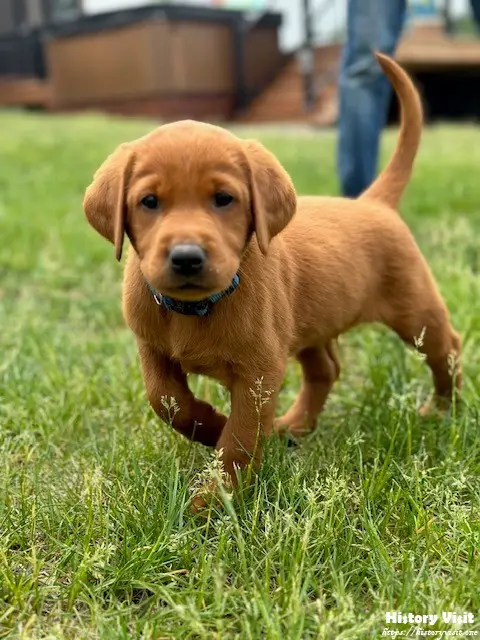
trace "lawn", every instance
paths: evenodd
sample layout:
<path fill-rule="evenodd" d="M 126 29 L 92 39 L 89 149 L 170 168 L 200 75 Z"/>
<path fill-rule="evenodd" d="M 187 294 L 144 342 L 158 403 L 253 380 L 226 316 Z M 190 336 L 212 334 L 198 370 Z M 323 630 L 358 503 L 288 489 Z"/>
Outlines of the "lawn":
<path fill-rule="evenodd" d="M 190 486 L 205 466 L 213 467 L 211 452 L 189 443 L 158 420 L 146 403 L 133 336 L 124 326 L 120 303 L 121 267 L 115 262 L 113 249 L 87 225 L 82 210 L 82 194 L 95 169 L 116 144 L 149 131 L 153 124 L 94 117 L 62 118 L 5 114 L 0 116 L 0 317 L 1 328 L 0 393 L 0 637 L 11 638 L 272 639 L 381 638 L 387 610 L 438 615 L 443 611 L 472 612 L 476 622 L 464 628 L 480 630 L 480 129 L 466 126 L 428 129 L 402 209 L 429 261 L 464 342 L 465 407 L 448 418 L 421 420 L 416 410 L 431 388 L 428 373 L 420 358 L 382 328 L 362 328 L 341 339 L 342 374 L 315 433 L 295 448 L 273 438 L 268 444 L 262 472 L 241 501 L 227 501 L 222 511 L 201 519 L 189 513 Z M 336 193 L 334 133 L 245 131 L 261 139 L 289 169 L 300 193 Z M 196 378 L 192 383 L 199 394 L 226 409 L 228 396 L 212 382 Z M 291 403 L 299 384 L 297 366 L 291 365 L 279 409 Z M 396 133 L 386 134 L 383 160 L 393 148 Z"/>

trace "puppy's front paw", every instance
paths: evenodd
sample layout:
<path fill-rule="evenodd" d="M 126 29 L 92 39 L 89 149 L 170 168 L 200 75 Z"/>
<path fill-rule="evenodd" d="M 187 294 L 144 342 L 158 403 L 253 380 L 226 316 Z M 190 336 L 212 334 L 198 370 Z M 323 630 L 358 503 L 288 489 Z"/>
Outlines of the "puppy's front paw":
<path fill-rule="evenodd" d="M 452 410 L 452 401 L 446 398 L 435 396 L 426 401 L 419 410 L 419 415 L 423 418 L 442 418 Z M 457 397 L 456 399 L 456 405 L 459 409 L 461 407 L 461 403 Z"/>
<path fill-rule="evenodd" d="M 198 493 L 193 496 L 190 508 L 193 514 L 200 514 L 204 512 L 208 509 L 209 503 L 206 498 L 206 495 L 202 493 Z"/>
<path fill-rule="evenodd" d="M 192 488 L 193 494 L 191 505 L 191 510 L 195 513 L 206 511 L 210 507 L 221 507 L 224 500 L 232 498 L 230 492 L 236 484 L 231 474 L 225 470 L 225 465 L 223 457 L 223 450 L 216 450 L 209 464 L 196 477 Z"/>
<path fill-rule="evenodd" d="M 435 417 L 439 417 L 440 413 L 435 403 L 431 400 L 427 401 L 420 407 L 419 412 L 420 417 L 425 418 Z"/>
<path fill-rule="evenodd" d="M 280 418 L 277 418 L 274 423 L 274 432 L 277 436 L 290 438 L 299 439 L 309 434 L 313 430 L 313 426 L 308 423 L 307 416 L 289 418 L 288 414 Z"/>
<path fill-rule="evenodd" d="M 232 494 L 228 492 L 232 489 L 231 488 L 222 483 L 220 486 L 217 480 L 212 480 L 202 487 L 194 491 L 190 507 L 192 514 L 206 514 L 210 509 L 221 510 L 224 504 L 225 500 L 231 500 Z"/>

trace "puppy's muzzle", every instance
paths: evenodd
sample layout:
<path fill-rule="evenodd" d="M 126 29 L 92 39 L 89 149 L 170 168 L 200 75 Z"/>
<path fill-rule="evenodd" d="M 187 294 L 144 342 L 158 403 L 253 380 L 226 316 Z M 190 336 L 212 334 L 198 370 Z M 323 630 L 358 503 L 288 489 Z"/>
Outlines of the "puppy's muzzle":
<path fill-rule="evenodd" d="M 170 250 L 169 257 L 169 261 L 172 272 L 181 277 L 188 277 L 200 275 L 204 268 L 206 261 L 206 252 L 199 244 L 189 244 L 185 243 L 176 245 Z"/>

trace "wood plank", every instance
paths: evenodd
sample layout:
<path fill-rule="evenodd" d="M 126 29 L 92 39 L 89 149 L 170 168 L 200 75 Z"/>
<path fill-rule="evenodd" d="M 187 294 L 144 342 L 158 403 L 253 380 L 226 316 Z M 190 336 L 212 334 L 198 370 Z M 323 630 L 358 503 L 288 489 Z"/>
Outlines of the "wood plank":
<path fill-rule="evenodd" d="M 443 35 L 437 37 L 421 40 L 419 36 L 406 37 L 401 40 L 396 55 L 398 62 L 408 68 L 415 69 L 421 67 L 457 67 L 480 66 L 480 40 L 453 38 Z"/>
<path fill-rule="evenodd" d="M 0 78 L 0 106 L 9 107 L 35 106 L 48 108 L 52 101 L 52 89 L 50 83 L 34 78 L 13 78 Z"/>

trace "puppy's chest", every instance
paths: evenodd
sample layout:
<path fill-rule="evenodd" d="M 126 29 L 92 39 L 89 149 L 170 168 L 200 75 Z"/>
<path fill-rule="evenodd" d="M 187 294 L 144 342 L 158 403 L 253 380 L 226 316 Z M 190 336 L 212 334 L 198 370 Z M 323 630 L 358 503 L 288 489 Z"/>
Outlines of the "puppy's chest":
<path fill-rule="evenodd" d="M 236 350 L 236 340 L 229 332 L 220 328 L 206 319 L 182 318 L 174 317 L 162 333 L 161 340 L 163 349 L 171 359 L 179 362 L 185 373 L 200 374 L 215 378 L 227 385 L 231 379 L 233 374 L 233 355 Z"/>
<path fill-rule="evenodd" d="M 216 348 L 204 343 L 199 343 L 185 342 L 173 339 L 170 344 L 169 354 L 172 359 L 180 363 L 182 370 L 186 373 L 201 374 L 219 380 L 228 387 L 233 376 L 234 367 L 232 363 L 221 349 Z"/>

